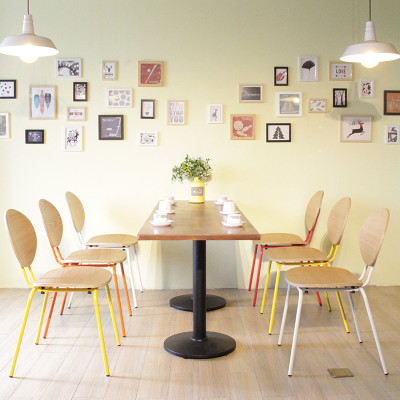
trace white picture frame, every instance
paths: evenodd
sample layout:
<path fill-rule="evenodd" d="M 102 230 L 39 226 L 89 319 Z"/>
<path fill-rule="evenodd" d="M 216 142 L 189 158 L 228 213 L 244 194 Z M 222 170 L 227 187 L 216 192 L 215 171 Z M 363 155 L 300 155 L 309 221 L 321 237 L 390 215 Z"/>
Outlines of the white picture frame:
<path fill-rule="evenodd" d="M 370 99 L 375 97 L 375 95 L 374 80 L 366 79 L 361 79 L 359 83 L 359 98 L 362 99 Z"/>
<path fill-rule="evenodd" d="M 116 80 L 117 78 L 117 62 L 115 61 L 103 61 L 102 64 L 102 80 Z"/>
<path fill-rule="evenodd" d="M 132 106 L 132 89 L 128 88 L 123 88 L 121 89 L 116 88 L 112 89 L 107 89 L 106 102 L 107 100 L 107 107 L 114 108 L 131 108 Z"/>
<path fill-rule="evenodd" d="M 400 136 L 400 126 L 396 126 L 390 125 L 389 126 L 385 126 L 385 144 L 394 145 L 398 145 L 400 142 L 399 140 Z"/>
<path fill-rule="evenodd" d="M 299 82 L 314 82 L 318 81 L 318 57 L 314 56 L 301 56 L 298 58 L 299 78 Z"/>
<path fill-rule="evenodd" d="M 142 146 L 158 146 L 158 132 L 139 132 L 138 139 L 138 144 Z"/>
<path fill-rule="evenodd" d="M 39 86 L 30 86 L 30 99 L 29 103 L 30 111 L 30 119 L 56 119 L 56 104 L 57 100 L 56 95 L 56 86 L 37 85 Z"/>
<path fill-rule="evenodd" d="M 353 76 L 352 63 L 334 62 L 330 62 L 329 67 L 329 80 L 334 81 L 341 80 L 345 80 L 349 81 L 353 80 Z"/>
<path fill-rule="evenodd" d="M 302 92 L 278 92 L 276 95 L 276 102 L 277 100 L 276 109 L 276 113 L 278 117 L 302 117 Z"/>
<path fill-rule="evenodd" d="M 186 101 L 174 100 L 168 100 L 167 105 L 167 119 L 168 117 L 167 124 L 170 125 L 185 125 L 186 123 Z"/>
<path fill-rule="evenodd" d="M 83 126 L 65 126 L 63 130 L 63 148 L 65 152 L 83 152 Z"/>
<path fill-rule="evenodd" d="M 84 107 L 67 107 L 67 120 L 70 121 L 85 121 L 86 119 L 86 108 Z"/>
<path fill-rule="evenodd" d="M 78 78 L 82 77 L 82 62 L 81 58 L 60 58 L 56 60 L 56 78 Z"/>
<path fill-rule="evenodd" d="M 0 113 L 0 139 L 6 139 L 10 138 L 9 119 L 9 113 Z"/>
<path fill-rule="evenodd" d="M 222 124 L 223 122 L 223 105 L 221 104 L 208 104 L 207 109 L 207 123 L 212 124 Z"/>

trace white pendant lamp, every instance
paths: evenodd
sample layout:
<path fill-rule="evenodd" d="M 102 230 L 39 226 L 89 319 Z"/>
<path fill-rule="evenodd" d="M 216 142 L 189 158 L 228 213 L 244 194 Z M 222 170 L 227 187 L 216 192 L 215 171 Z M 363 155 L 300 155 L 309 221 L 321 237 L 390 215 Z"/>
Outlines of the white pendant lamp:
<path fill-rule="evenodd" d="M 347 48 L 340 59 L 340 60 L 345 62 L 360 63 L 367 68 L 373 68 L 380 62 L 396 60 L 400 58 L 400 55 L 394 46 L 389 43 L 378 42 L 376 39 L 374 22 L 371 19 L 371 0 L 369 0 L 369 19 L 366 23 L 364 42 L 352 45 Z"/>
<path fill-rule="evenodd" d="M 22 33 L 18 35 L 6 37 L 0 44 L 0 53 L 13 56 L 19 56 L 22 61 L 29 63 L 36 61 L 39 57 L 43 57 L 55 55 L 59 53 L 53 42 L 49 39 L 45 37 L 35 35 L 34 31 L 32 15 L 29 14 L 29 0 L 28 1 L 27 12 L 24 16 L 23 22 Z"/>

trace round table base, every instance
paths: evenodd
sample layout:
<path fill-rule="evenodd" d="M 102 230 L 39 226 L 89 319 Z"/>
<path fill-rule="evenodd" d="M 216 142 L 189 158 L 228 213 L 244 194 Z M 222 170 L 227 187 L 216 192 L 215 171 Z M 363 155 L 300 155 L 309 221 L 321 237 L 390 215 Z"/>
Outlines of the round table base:
<path fill-rule="evenodd" d="M 231 337 L 224 334 L 213 332 L 206 332 L 207 339 L 200 341 L 196 341 L 192 340 L 193 332 L 184 332 L 168 337 L 164 342 L 164 349 L 171 354 L 187 359 L 207 359 L 219 357 L 226 355 L 234 351 L 236 347 L 236 341 Z"/>
<path fill-rule="evenodd" d="M 175 308 L 182 311 L 188 311 L 193 312 L 193 294 L 189 294 L 185 295 L 182 295 L 171 298 L 169 303 L 171 307 Z M 206 295 L 206 311 L 211 311 L 216 310 L 222 308 L 226 306 L 226 302 L 224 298 L 214 295 Z"/>

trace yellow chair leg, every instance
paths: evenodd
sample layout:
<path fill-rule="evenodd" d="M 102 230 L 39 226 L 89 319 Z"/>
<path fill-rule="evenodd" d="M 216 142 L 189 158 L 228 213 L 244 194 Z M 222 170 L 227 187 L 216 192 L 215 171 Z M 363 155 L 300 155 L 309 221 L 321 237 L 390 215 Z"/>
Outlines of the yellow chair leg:
<path fill-rule="evenodd" d="M 336 294 L 339 306 L 342 316 L 346 331 L 348 333 L 350 332 L 347 320 L 343 307 L 341 299 L 339 292 L 336 292 Z"/>
<path fill-rule="evenodd" d="M 99 309 L 98 301 L 97 296 L 97 289 L 93 291 L 93 297 L 94 303 L 97 322 L 100 341 L 102 352 L 104 364 L 105 368 L 106 376 L 109 376 L 109 369 L 107 359 L 103 333 L 102 328 Z"/>
<path fill-rule="evenodd" d="M 324 293 L 327 305 L 328 311 L 332 311 L 330 301 L 328 295 L 329 294 L 325 291 Z"/>
<path fill-rule="evenodd" d="M 260 313 L 263 314 L 266 297 L 268 285 L 270 274 L 271 267 L 272 261 L 269 261 L 268 266 L 266 278 L 264 290 L 262 302 Z"/>
<path fill-rule="evenodd" d="M 117 327 L 115 316 L 112 303 L 109 287 L 110 286 L 106 285 L 106 290 L 109 307 L 113 325 L 115 334 L 116 341 L 118 346 L 120 346 L 121 345 Z"/>
<path fill-rule="evenodd" d="M 40 336 L 40 334 L 44 318 L 46 308 L 49 294 L 49 292 L 46 292 L 45 295 L 43 303 L 41 315 L 37 334 L 35 344 L 38 345 Z"/>
<path fill-rule="evenodd" d="M 279 283 L 281 268 L 281 264 L 277 263 L 277 273 L 275 286 L 273 302 L 271 312 L 270 323 L 269 328 L 269 332 L 267 332 L 271 335 L 272 333 L 273 323 L 277 297 L 278 291 Z"/>
<path fill-rule="evenodd" d="M 19 337 L 12 364 L 11 370 L 9 376 L 13 377 L 15 367 L 20 348 L 27 320 L 33 297 L 33 296 L 37 290 L 36 288 L 33 288 L 30 293 L 27 304 L 23 321 L 21 328 Z"/>

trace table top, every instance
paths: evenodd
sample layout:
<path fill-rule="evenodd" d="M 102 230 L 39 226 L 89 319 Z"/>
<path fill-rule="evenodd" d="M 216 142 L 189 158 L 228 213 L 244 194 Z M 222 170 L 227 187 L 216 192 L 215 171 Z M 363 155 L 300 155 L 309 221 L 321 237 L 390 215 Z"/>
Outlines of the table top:
<path fill-rule="evenodd" d="M 197 204 L 186 201 L 178 201 L 174 208 L 174 213 L 169 215 L 169 219 L 174 221 L 170 226 L 162 227 L 155 227 L 151 225 L 150 220 L 152 220 L 154 212 L 158 209 L 158 202 L 157 205 L 138 233 L 138 240 L 259 240 L 261 236 L 242 212 L 242 219 L 246 223 L 241 227 L 227 228 L 222 225 L 222 216 L 220 213 L 222 206 L 215 205 L 214 201 L 207 201 L 204 203 Z"/>

